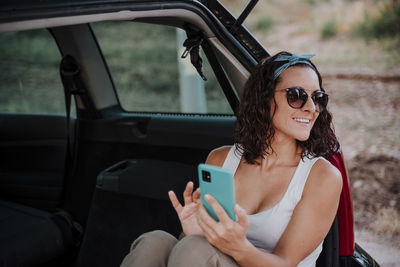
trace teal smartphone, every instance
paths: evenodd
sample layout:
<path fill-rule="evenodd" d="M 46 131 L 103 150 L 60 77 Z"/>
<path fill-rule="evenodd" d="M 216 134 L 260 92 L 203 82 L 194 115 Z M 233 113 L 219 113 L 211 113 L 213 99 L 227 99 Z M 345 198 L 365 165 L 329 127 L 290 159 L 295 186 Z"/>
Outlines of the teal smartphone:
<path fill-rule="evenodd" d="M 227 169 L 206 164 L 198 164 L 198 174 L 201 196 L 201 201 L 211 217 L 213 217 L 216 221 L 220 221 L 219 220 L 213 209 L 204 199 L 204 195 L 208 194 L 214 197 L 218 202 L 224 209 L 228 215 L 232 220 L 236 221 L 236 216 L 234 212 L 235 199 L 234 186 L 234 180 L 233 173 Z"/>

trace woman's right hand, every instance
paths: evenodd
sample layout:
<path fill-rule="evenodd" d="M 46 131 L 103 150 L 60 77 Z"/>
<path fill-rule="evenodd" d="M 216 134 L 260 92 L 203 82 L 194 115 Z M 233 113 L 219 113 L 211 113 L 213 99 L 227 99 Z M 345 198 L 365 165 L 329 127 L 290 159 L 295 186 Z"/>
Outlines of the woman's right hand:
<path fill-rule="evenodd" d="M 194 186 L 193 182 L 188 182 L 188 183 L 183 194 L 184 200 L 184 206 L 182 206 L 178 199 L 173 191 L 169 191 L 168 194 L 173 207 L 176 211 L 178 216 L 181 223 L 182 228 L 185 235 L 197 234 L 201 234 L 203 233 L 201 229 L 198 224 L 196 214 L 198 209 L 200 205 L 200 190 L 199 188 L 193 192 L 193 188 Z"/>

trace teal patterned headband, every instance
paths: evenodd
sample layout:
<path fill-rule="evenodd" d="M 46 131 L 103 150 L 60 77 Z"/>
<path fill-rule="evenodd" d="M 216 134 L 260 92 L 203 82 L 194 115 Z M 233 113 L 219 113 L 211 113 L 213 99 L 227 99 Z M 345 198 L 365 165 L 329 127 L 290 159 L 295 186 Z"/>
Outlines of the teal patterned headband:
<path fill-rule="evenodd" d="M 274 72 L 274 80 L 285 70 L 289 67 L 299 63 L 302 63 L 312 66 L 308 59 L 309 59 L 316 55 L 314 54 L 295 54 L 291 55 L 280 55 L 273 61 L 289 61 L 280 67 Z"/>

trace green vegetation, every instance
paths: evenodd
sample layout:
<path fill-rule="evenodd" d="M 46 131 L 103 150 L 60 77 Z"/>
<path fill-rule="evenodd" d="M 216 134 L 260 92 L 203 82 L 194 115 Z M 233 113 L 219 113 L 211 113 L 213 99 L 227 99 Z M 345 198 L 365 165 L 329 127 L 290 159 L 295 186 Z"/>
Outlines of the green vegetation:
<path fill-rule="evenodd" d="M 273 24 L 273 19 L 272 21 L 271 17 L 267 16 L 263 15 L 265 16 L 260 17 L 255 24 L 255 29 L 258 30 L 266 31 L 270 29 L 271 28 Z"/>
<path fill-rule="evenodd" d="M 165 91 L 178 92 L 178 73 L 176 69 L 177 60 L 176 53 L 176 40 L 174 27 L 163 27 L 147 24 L 142 24 L 126 22 L 102 22 L 91 24 L 113 76 L 118 92 L 128 90 L 132 88 L 148 88 L 152 91 L 156 91 L 161 92 Z"/>
<path fill-rule="evenodd" d="M 400 38 L 400 1 L 396 0 L 390 0 L 392 1 L 387 1 L 385 5 L 381 8 L 379 14 L 375 16 L 373 16 L 366 14 L 363 22 L 356 28 L 355 33 L 363 37 L 368 40 L 374 38 L 380 39 L 381 38 Z"/>
<path fill-rule="evenodd" d="M 326 21 L 321 30 L 321 38 L 323 39 L 327 39 L 336 35 L 338 31 L 338 25 L 336 21 L 332 19 L 327 21 Z"/>
<path fill-rule="evenodd" d="M 178 62 L 176 32 L 175 28 L 150 24 L 127 22 L 99 22 L 91 25 L 107 62 L 122 106 L 127 110 L 136 111 L 180 112 Z M 55 43 L 50 34 L 45 30 L 28 31 L 0 34 L 0 112 L 65 114 L 65 109 L 63 89 L 58 70 L 61 56 Z M 205 85 L 208 109 L 208 113 L 232 113 L 223 93 L 204 55 L 202 55 L 204 73 L 208 80 Z"/>
<path fill-rule="evenodd" d="M 176 29 L 172 27 L 150 24 L 126 22 L 102 22 L 91 24 L 111 72 L 122 107 L 130 111 L 139 111 L 180 112 L 178 60 Z M 202 55 L 203 63 L 203 71 L 208 80 L 205 83 L 206 98 L 209 113 L 233 113 L 204 55 Z"/>
<path fill-rule="evenodd" d="M 58 71 L 58 65 L 61 59 L 58 49 L 54 41 L 50 42 L 51 38 L 50 34 L 45 30 L 37 30 L 33 31 L 5 33 L 0 35 L 0 112 L 31 113 L 37 114 L 42 113 L 62 114 L 65 113 L 64 95 L 60 77 Z"/>

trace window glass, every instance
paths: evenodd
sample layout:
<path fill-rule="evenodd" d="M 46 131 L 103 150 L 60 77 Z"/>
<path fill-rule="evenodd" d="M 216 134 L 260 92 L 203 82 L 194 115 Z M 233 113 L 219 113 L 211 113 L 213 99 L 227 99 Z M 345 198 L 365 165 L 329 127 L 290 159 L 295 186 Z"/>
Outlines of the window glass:
<path fill-rule="evenodd" d="M 13 113 L 44 114 L 65 114 L 64 92 L 58 69 L 61 56 L 57 46 L 50 33 L 46 29 L 38 30 L 4 33 L 0 34 L 0 112 Z"/>
<path fill-rule="evenodd" d="M 233 114 L 232 110 L 221 89 L 204 54 L 200 52 L 203 60 L 203 71 L 208 81 L 202 81 L 195 68 L 190 64 L 190 55 L 185 59 L 179 58 L 184 50 L 181 45 L 186 38 L 186 33 L 173 27 L 152 24 L 129 22 L 98 22 L 91 25 L 101 48 L 112 76 L 121 105 L 124 110 L 134 112 L 162 112 L 185 113 L 202 113 Z"/>

